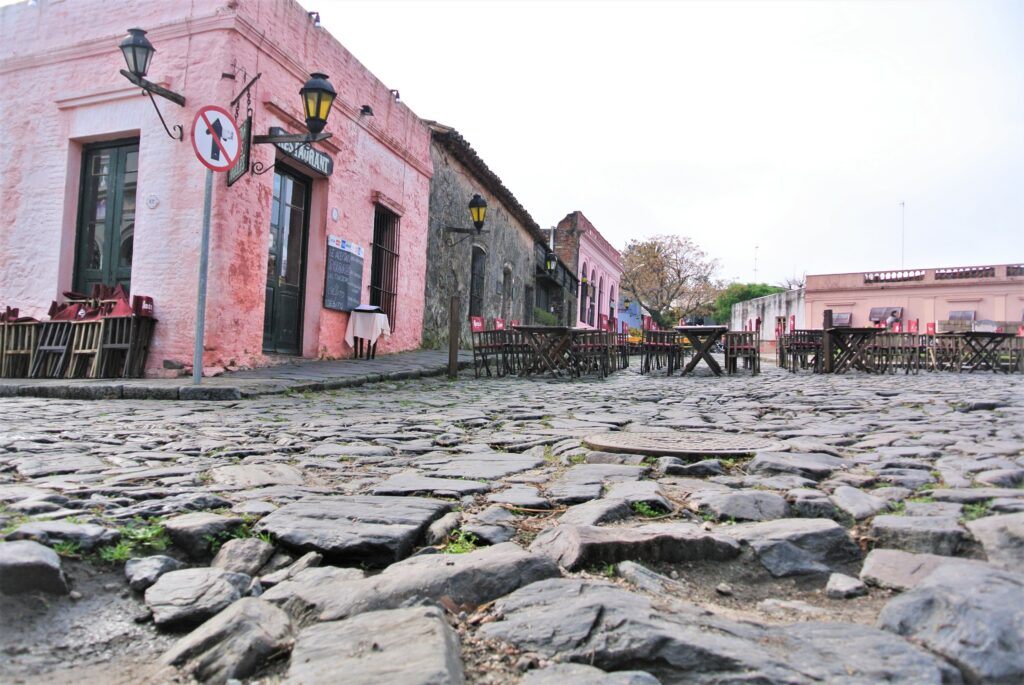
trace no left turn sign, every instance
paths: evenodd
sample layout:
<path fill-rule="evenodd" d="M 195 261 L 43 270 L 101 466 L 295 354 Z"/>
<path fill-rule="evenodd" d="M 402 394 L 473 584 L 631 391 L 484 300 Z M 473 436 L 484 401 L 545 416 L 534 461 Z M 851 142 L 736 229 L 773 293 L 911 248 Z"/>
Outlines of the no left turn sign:
<path fill-rule="evenodd" d="M 233 166 L 238 157 L 240 146 L 240 134 L 236 123 L 230 114 L 222 108 L 210 105 L 201 108 L 197 113 L 192 125 L 191 140 L 197 159 L 214 172 L 226 172 Z"/>

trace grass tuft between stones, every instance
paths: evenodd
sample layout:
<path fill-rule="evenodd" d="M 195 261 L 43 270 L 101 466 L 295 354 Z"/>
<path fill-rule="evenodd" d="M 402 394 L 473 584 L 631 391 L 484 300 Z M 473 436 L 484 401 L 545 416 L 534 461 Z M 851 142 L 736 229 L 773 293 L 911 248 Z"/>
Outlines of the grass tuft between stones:
<path fill-rule="evenodd" d="M 448 542 L 442 551 L 447 554 L 461 554 L 471 552 L 478 548 L 478 537 L 461 529 L 458 529 L 449 536 Z"/>

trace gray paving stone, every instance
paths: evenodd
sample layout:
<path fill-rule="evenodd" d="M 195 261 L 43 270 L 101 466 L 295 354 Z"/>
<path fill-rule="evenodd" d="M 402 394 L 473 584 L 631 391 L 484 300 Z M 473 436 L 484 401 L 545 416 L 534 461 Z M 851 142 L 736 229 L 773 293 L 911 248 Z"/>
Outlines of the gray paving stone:
<path fill-rule="evenodd" d="M 0 543 L 0 592 L 7 594 L 17 594 L 33 592 L 42 592 L 58 594 L 66 594 L 68 590 L 67 580 L 62 569 L 60 558 L 54 551 L 36 542 L 28 540 Z"/>
<path fill-rule="evenodd" d="M 881 515 L 873 519 L 870 531 L 877 547 L 898 549 L 913 552 L 955 556 L 969 540 L 969 536 L 956 520 L 939 517 L 920 517 Z"/>

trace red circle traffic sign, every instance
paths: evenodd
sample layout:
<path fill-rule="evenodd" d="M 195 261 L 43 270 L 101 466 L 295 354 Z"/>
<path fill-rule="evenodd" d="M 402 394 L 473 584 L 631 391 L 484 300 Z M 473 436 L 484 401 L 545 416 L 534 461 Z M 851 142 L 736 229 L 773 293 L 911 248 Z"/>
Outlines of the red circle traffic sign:
<path fill-rule="evenodd" d="M 197 112 L 192 125 L 191 140 L 194 151 L 200 162 L 213 171 L 218 172 L 226 172 L 233 166 L 239 155 L 241 136 L 237 125 L 232 116 L 224 108 L 209 105 L 203 107 Z"/>

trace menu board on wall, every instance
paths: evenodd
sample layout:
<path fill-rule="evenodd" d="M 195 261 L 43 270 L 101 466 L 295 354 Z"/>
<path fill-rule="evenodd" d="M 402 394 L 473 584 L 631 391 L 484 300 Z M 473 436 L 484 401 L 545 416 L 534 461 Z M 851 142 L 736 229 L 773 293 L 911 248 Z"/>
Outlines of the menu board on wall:
<path fill-rule="evenodd" d="M 324 308 L 342 311 L 350 311 L 360 304 L 362 289 L 362 278 L 364 259 L 364 251 L 362 247 L 336 236 L 328 236 L 327 256 L 325 273 Z"/>

